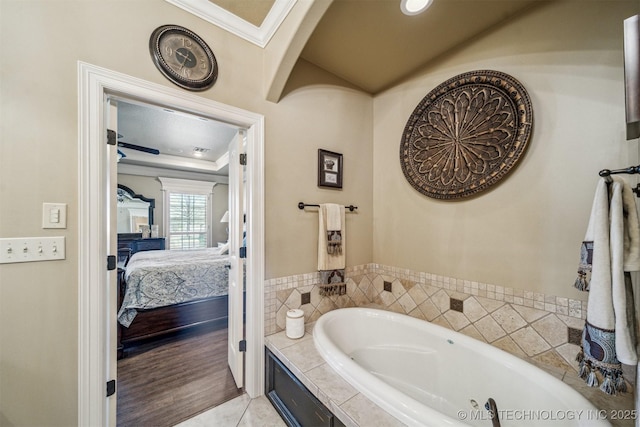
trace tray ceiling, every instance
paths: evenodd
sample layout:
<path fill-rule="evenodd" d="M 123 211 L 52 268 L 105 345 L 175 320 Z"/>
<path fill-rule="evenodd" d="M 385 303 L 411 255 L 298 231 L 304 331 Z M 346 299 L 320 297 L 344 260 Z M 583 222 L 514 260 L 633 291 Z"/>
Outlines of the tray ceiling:
<path fill-rule="evenodd" d="M 309 39 L 300 56 L 305 60 L 373 94 L 390 87 L 445 53 L 518 15 L 535 4 L 539 5 L 547 2 L 535 0 L 434 0 L 432 5 L 422 14 L 411 16 L 404 15 L 400 9 L 400 0 L 373 0 L 367 1 L 335 0 L 322 18 Z"/>
<path fill-rule="evenodd" d="M 309 38 L 299 57 L 369 93 L 375 94 L 394 85 L 437 58 L 532 8 L 549 3 L 556 0 L 435 0 L 425 12 L 412 16 L 403 15 L 400 8 L 400 0 L 333 0 Z M 165 0 L 265 48 L 268 42 L 297 0 Z"/>
<path fill-rule="evenodd" d="M 376 94 L 394 85 L 434 60 L 534 7 L 550 3 L 540 0 L 436 0 L 424 13 L 408 17 L 400 11 L 400 0 L 334 0 L 310 36 L 299 58 L 312 64 L 371 94 Z M 193 148 L 198 147 L 207 149 L 203 158 L 196 161 L 210 165 L 223 162 L 227 145 L 237 130 L 217 123 L 151 108 L 123 104 L 119 133 L 123 134 L 123 141 L 161 149 L 161 157 L 124 150 L 127 154 L 126 163 L 158 162 L 164 157 L 181 158 L 193 157 Z M 266 43 L 297 0 L 165 0 L 262 46 Z M 187 143 L 183 135 L 176 135 L 174 129 L 187 129 L 190 133 Z M 236 24 L 246 32 L 238 32 Z M 227 172 L 225 167 L 217 173 Z M 178 165 L 177 169 L 189 169 Z"/>

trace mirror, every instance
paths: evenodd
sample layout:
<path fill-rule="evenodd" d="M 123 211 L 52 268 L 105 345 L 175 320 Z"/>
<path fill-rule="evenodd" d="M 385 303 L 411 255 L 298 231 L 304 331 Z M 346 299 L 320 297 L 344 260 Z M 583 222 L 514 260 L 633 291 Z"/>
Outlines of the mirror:
<path fill-rule="evenodd" d="M 128 233 L 141 233 L 141 226 L 145 225 L 149 227 L 153 224 L 153 211 L 155 207 L 155 199 L 147 198 L 142 195 L 137 194 L 132 190 L 124 185 L 118 184 L 117 193 L 117 234 Z"/>
<path fill-rule="evenodd" d="M 627 140 L 635 139 L 640 137 L 640 15 L 636 15 L 624 20 L 624 58 L 626 107 Z"/>

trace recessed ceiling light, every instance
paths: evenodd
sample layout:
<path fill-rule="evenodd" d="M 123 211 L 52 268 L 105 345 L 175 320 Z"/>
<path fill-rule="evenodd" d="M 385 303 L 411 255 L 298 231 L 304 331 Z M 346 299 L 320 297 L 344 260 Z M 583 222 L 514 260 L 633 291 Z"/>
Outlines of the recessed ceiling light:
<path fill-rule="evenodd" d="M 422 12 L 428 8 L 431 4 L 433 0 L 401 0 L 401 8 L 402 12 L 406 15 L 416 15 Z"/>
<path fill-rule="evenodd" d="M 205 148 L 198 147 L 194 147 L 193 151 L 193 155 L 196 157 L 202 157 L 205 153 L 209 151 L 209 149 Z"/>

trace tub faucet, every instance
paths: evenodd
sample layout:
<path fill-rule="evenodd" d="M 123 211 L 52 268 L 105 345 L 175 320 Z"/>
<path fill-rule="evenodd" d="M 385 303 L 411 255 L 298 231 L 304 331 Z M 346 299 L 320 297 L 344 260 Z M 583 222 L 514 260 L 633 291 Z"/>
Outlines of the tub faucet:
<path fill-rule="evenodd" d="M 492 423 L 492 427 L 501 427 L 500 420 L 499 421 L 497 406 L 493 398 L 489 398 L 485 405 L 485 409 L 489 411 L 490 413 Z"/>

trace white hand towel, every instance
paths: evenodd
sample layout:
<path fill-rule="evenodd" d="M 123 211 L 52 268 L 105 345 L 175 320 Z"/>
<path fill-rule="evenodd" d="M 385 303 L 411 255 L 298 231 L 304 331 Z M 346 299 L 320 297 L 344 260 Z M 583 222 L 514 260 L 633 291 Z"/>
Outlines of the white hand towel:
<path fill-rule="evenodd" d="M 318 215 L 319 219 L 318 250 L 318 271 L 328 270 L 345 269 L 346 239 L 346 234 L 344 229 L 345 219 L 345 211 L 344 206 L 338 205 L 334 205 L 330 210 L 337 208 L 339 213 L 338 217 L 340 225 L 338 229 L 341 233 L 341 250 L 329 253 L 328 248 L 328 220 L 329 214 L 327 211 L 328 204 L 321 204 Z M 331 225 L 335 227 L 336 225 Z"/>
<path fill-rule="evenodd" d="M 320 209 L 325 217 L 326 225 L 327 252 L 329 255 L 340 254 L 342 253 L 342 212 L 344 211 L 344 207 L 336 204 L 322 204 Z"/>
<path fill-rule="evenodd" d="M 587 230 L 581 249 L 581 259 L 576 287 L 589 291 L 587 314 L 582 340 L 582 348 L 578 358 L 580 362 L 580 376 L 584 378 L 590 386 L 597 386 L 599 382 L 596 373 L 601 375 L 603 382 L 600 388 L 611 395 L 626 389 L 621 368 L 621 363 L 636 365 L 637 361 L 634 331 L 635 325 L 628 316 L 628 312 L 633 312 L 633 300 L 627 296 L 628 271 L 634 271 L 640 268 L 640 225 L 632 190 L 623 179 L 615 177 L 609 187 L 604 179 L 600 180 L 597 187 Z"/>
<path fill-rule="evenodd" d="M 327 231 L 342 231 L 342 215 L 344 210 L 343 206 L 336 204 L 332 204 L 330 203 L 321 205 L 321 209 L 326 212 L 326 227 Z"/>
<path fill-rule="evenodd" d="M 626 289 L 625 272 L 636 271 L 640 269 L 640 225 L 633 192 L 629 185 L 621 179 L 615 179 L 612 188 L 610 207 L 611 230 L 610 235 L 612 287 L 612 297 L 615 321 L 616 341 L 616 355 L 619 361 L 625 364 L 632 365 L 637 364 L 637 359 L 634 329 L 635 325 L 629 323 L 630 319 L 628 315 L 633 307 L 633 300 L 627 298 Z"/>

